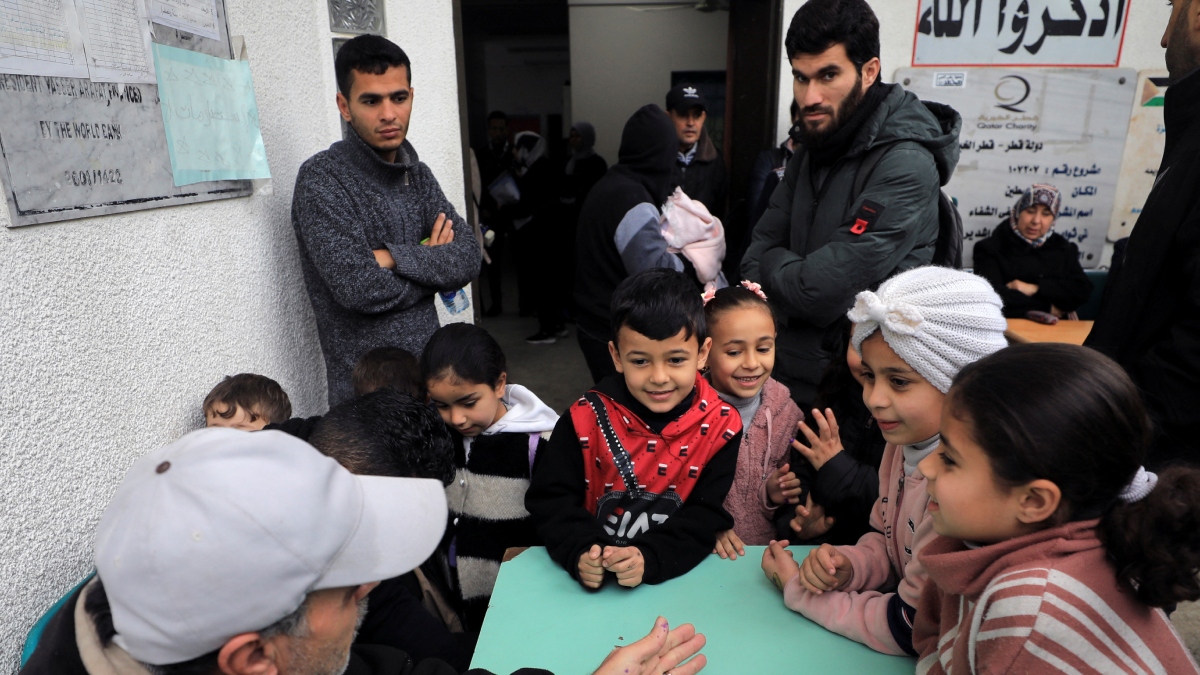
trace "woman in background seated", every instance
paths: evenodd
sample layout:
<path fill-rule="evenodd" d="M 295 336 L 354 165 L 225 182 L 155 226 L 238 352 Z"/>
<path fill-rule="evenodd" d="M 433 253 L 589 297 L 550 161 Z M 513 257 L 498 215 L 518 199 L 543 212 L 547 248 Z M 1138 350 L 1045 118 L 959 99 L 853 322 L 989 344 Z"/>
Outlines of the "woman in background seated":
<path fill-rule="evenodd" d="M 987 239 L 978 242 L 974 249 L 974 271 L 988 280 L 1004 301 L 1003 314 L 1009 318 L 1025 318 L 1029 311 L 1043 311 L 1063 319 L 1088 300 L 1093 286 L 1081 268 L 1077 246 L 1052 230 L 1061 205 L 1061 194 L 1055 186 L 1035 183 L 1024 193 L 1013 207 L 1010 217 L 1001 222 Z"/>

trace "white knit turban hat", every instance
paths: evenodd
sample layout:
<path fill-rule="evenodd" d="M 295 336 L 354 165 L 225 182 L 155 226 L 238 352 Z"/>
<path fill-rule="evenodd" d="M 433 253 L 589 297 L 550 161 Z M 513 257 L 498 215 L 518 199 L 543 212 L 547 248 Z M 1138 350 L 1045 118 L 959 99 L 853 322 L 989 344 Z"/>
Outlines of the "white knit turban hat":
<path fill-rule="evenodd" d="M 972 273 L 936 266 L 928 266 L 910 270 L 885 281 L 876 292 L 865 291 L 856 295 L 856 303 L 847 315 L 855 324 L 851 343 L 861 355 L 861 343 L 879 328 L 886 342 L 900 358 L 943 393 L 948 392 L 953 378 L 964 366 L 1006 347 L 1004 332 L 1007 324 L 1002 312 L 1002 300 L 994 291 L 988 281 Z"/>

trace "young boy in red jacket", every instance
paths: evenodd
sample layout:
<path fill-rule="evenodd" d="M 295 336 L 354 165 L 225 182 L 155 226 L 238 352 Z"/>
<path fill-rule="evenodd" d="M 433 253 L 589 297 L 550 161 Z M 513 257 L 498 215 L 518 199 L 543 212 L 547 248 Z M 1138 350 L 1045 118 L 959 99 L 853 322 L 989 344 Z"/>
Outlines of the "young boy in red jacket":
<path fill-rule="evenodd" d="M 551 556 L 586 588 L 598 588 L 611 573 L 622 586 L 657 583 L 682 575 L 700 563 L 713 550 L 717 533 L 733 527 L 733 519 L 722 506 L 734 478 L 742 428 L 737 410 L 723 401 L 698 372 L 705 364 L 711 343 L 706 333 L 701 294 L 691 279 L 673 269 L 655 268 L 633 275 L 619 285 L 612 297 L 612 321 L 616 339 L 608 345 L 618 374 L 602 380 L 562 415 L 544 452 L 537 459 L 525 503 Z"/>

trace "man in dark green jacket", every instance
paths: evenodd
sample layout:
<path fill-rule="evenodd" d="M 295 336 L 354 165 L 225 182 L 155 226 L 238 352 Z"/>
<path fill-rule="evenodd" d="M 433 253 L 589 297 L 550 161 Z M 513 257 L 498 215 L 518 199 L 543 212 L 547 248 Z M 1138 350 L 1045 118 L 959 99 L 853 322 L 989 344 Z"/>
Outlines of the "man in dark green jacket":
<path fill-rule="evenodd" d="M 776 309 L 787 318 L 779 327 L 778 356 L 774 376 L 790 388 L 793 398 L 805 411 L 814 398 L 820 375 L 833 356 L 823 344 L 826 332 L 837 331 L 836 321 L 849 310 L 857 293 L 874 287 L 895 273 L 930 263 L 937 243 L 939 190 L 950 178 L 959 156 L 960 116 L 949 107 L 923 102 L 899 86 L 880 83 L 879 23 L 866 0 L 809 0 L 794 15 L 784 44 L 794 73 L 794 94 L 802 116 L 791 132 L 798 146 L 764 215 L 756 225 L 741 266 L 744 277 L 761 283 Z M 856 195 L 856 176 L 868 157 L 869 172 Z"/>

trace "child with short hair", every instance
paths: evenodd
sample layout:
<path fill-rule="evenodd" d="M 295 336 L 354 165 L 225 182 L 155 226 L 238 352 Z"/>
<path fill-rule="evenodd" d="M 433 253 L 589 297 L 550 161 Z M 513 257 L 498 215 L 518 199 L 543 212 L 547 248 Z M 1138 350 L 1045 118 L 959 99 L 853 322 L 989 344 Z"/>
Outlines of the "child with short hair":
<path fill-rule="evenodd" d="M 741 284 L 706 293 L 704 307 L 706 324 L 712 340 L 706 377 L 722 400 L 734 406 L 742 419 L 743 432 L 733 484 L 724 502 L 724 507 L 734 519 L 734 527 L 718 534 L 715 552 L 723 558 L 734 559 L 745 554 L 744 545 L 767 545 L 774 537 L 773 517 L 780 506 L 799 500 L 800 482 L 786 462 L 791 440 L 803 415 L 791 398 L 788 388 L 770 377 L 775 361 L 776 324 L 773 312 L 758 284 L 743 280 Z"/>
<path fill-rule="evenodd" d="M 736 408 L 724 402 L 697 370 L 705 364 L 712 341 L 707 337 L 702 299 L 693 281 L 675 270 L 655 268 L 635 274 L 620 283 L 613 295 L 611 315 L 616 338 L 607 345 L 618 374 L 603 379 L 563 414 L 547 448 L 538 461 L 525 503 L 552 558 L 586 588 L 598 588 L 609 575 L 626 587 L 657 583 L 682 575 L 700 563 L 713 550 L 717 533 L 732 528 L 733 520 L 722 506 L 734 478 L 742 424 Z"/>
<path fill-rule="evenodd" d="M 260 374 L 242 373 L 232 376 L 227 376 L 211 390 L 204 400 L 202 409 L 205 417 L 206 427 L 226 427 L 250 431 L 260 430 L 268 424 L 284 422 L 291 417 L 291 403 L 286 393 L 276 381 Z"/>
<path fill-rule="evenodd" d="M 1143 468 L 1152 428 L 1136 387 L 1116 363 L 1095 351 L 1071 345 L 1042 343 L 1012 347 L 962 369 L 946 399 L 940 451 L 922 460 L 919 470 L 926 476 L 933 527 L 938 535 L 918 556 L 929 576 L 917 613 L 913 642 L 921 654 L 916 673 L 982 672 L 999 673 L 1196 673 L 1200 671 L 1162 609 L 1200 598 L 1200 471 L 1176 467 L 1156 476 Z"/>
<path fill-rule="evenodd" d="M 884 653 L 916 655 L 912 645 L 912 621 L 926 574 L 916 555 L 935 536 L 927 508 L 926 481 L 917 464 L 938 448 L 943 402 L 953 378 L 963 366 L 1006 347 L 1001 301 L 986 280 L 968 272 L 932 266 L 913 269 L 885 281 L 876 292 L 861 292 L 848 315 L 855 325 L 851 343 L 862 357 L 863 397 L 887 442 L 879 472 L 880 495 L 871 513 L 871 528 L 854 546 L 833 547 L 827 543 L 812 551 L 800 566 L 794 561 L 785 541 L 772 543 L 763 556 L 763 572 L 783 591 L 785 605 L 827 628 Z M 840 446 L 835 420 L 814 409 L 819 434 L 801 427 L 811 445 Z M 880 592 L 894 586 L 895 592 Z"/>
<path fill-rule="evenodd" d="M 355 396 L 361 396 L 384 387 L 392 387 L 422 401 L 426 398 L 425 384 L 421 375 L 419 359 L 410 352 L 400 347 L 381 347 L 369 351 L 361 357 L 351 373 L 351 381 Z"/>
<path fill-rule="evenodd" d="M 506 548 L 539 544 L 534 525 L 524 503 L 534 460 L 546 443 L 544 436 L 554 429 L 559 416 L 524 386 L 508 383 L 505 354 L 487 330 L 471 324 L 453 323 L 436 330 L 426 345 L 421 360 L 421 370 L 430 399 L 455 438 L 455 477 L 446 489 L 450 518 L 443 551 L 454 573 L 463 605 L 464 625 L 475 632 L 480 629 Z"/>

